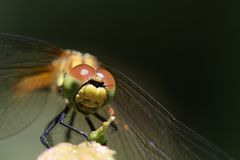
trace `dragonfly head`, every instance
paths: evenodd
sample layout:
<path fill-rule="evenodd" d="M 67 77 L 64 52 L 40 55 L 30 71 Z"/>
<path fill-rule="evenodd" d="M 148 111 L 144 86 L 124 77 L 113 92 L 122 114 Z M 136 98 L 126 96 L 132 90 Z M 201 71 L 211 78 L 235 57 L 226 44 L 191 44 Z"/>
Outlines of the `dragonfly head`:
<path fill-rule="evenodd" d="M 65 77 L 63 84 L 63 91 L 64 95 L 68 100 L 71 103 L 76 104 L 77 109 L 82 112 L 86 114 L 90 114 L 95 112 L 99 109 L 109 104 L 113 97 L 115 93 L 115 81 L 111 73 L 106 70 L 101 68 L 95 69 L 90 66 L 85 64 L 80 64 L 82 65 L 78 65 L 71 69 L 70 73 Z"/>

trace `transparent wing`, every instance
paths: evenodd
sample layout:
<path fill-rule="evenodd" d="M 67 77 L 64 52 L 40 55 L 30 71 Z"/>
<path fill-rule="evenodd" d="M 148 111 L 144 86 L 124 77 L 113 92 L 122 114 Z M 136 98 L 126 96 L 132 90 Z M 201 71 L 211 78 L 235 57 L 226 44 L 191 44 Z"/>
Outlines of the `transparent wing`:
<path fill-rule="evenodd" d="M 122 122 L 121 126 L 119 126 L 120 130 L 114 139 L 109 140 L 109 144 L 112 149 L 115 149 L 125 156 L 120 158 L 129 159 L 144 159 L 159 160 L 161 159 L 168 160 L 172 159 L 177 160 L 186 160 L 190 159 L 194 160 L 198 159 L 211 160 L 220 160 L 233 159 L 217 147 L 201 136 L 178 121 L 158 102 L 135 83 L 125 75 L 113 68 L 106 65 L 102 65 L 113 74 L 117 82 L 117 87 L 115 99 L 112 105 L 116 114 L 116 119 Z M 125 132 L 122 128 L 125 128 Z"/>
<path fill-rule="evenodd" d="M 23 78 L 28 76 L 37 75 L 41 73 L 45 73 L 50 72 L 46 66 L 48 64 L 54 59 L 58 57 L 61 54 L 62 50 L 46 42 L 35 39 L 14 35 L 4 34 L 0 34 L 0 123 L 0 139 L 2 139 L 12 135 L 18 132 L 26 127 L 37 118 L 37 116 L 41 114 L 41 111 L 47 102 L 47 98 L 49 91 L 46 87 L 27 94 L 17 93 L 16 90 L 16 84 Z M 32 81 L 27 85 L 30 87 L 39 83 L 38 81 Z M 46 81 L 49 77 L 45 77 Z"/>

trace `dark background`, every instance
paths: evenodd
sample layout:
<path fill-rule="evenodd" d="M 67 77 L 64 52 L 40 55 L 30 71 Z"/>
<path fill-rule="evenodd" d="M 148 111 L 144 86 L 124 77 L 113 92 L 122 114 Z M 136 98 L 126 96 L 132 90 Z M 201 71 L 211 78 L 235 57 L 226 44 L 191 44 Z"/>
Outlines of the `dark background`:
<path fill-rule="evenodd" d="M 109 0 L 78 0 L 67 1 L 55 0 L 47 3 L 42 1 L 0 1 L 0 32 L 19 34 L 34 37 L 52 42 L 64 48 L 76 49 L 96 55 L 98 59 L 114 66 L 128 75 L 158 100 L 172 113 L 180 120 L 219 146 L 237 159 L 240 159 L 240 128 L 239 124 L 240 120 L 240 76 L 239 71 L 240 67 L 239 42 L 240 35 L 239 10 L 239 2 L 227 1 L 191 0 L 180 1 L 176 0 L 161 1 Z"/>

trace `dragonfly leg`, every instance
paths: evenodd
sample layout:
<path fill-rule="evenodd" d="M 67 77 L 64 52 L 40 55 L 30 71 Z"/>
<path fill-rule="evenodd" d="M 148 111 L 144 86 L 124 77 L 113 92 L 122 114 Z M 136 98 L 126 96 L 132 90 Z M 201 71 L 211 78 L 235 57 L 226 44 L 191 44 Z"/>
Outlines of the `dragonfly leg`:
<path fill-rule="evenodd" d="M 53 120 L 51 120 L 47 126 L 47 127 L 43 133 L 40 137 L 40 140 L 43 145 L 47 148 L 49 148 L 52 146 L 48 143 L 47 138 L 50 132 L 56 125 L 57 124 L 58 124 L 60 117 L 63 112 L 65 113 L 65 112 L 69 111 L 69 107 L 67 107 L 69 106 L 65 107 L 63 111 L 56 116 Z"/>
<path fill-rule="evenodd" d="M 91 130 L 91 131 L 95 131 L 96 129 L 94 125 L 89 116 L 88 117 L 86 114 L 85 119 L 87 122 Z"/>
<path fill-rule="evenodd" d="M 64 112 L 62 112 L 59 119 L 59 123 L 64 126 L 72 130 L 77 133 L 82 135 L 83 136 L 88 140 L 89 140 L 88 134 L 87 134 L 82 131 L 78 129 L 73 127 L 73 126 L 70 125 L 65 123 L 64 120 L 66 115 L 68 111 Z"/>
<path fill-rule="evenodd" d="M 97 113 L 92 114 L 98 119 L 103 122 L 106 122 L 107 120 L 107 119 Z M 111 122 L 110 126 L 111 124 L 111 126 L 114 130 L 115 131 L 119 130 L 118 129 L 117 126 L 115 122 Z"/>

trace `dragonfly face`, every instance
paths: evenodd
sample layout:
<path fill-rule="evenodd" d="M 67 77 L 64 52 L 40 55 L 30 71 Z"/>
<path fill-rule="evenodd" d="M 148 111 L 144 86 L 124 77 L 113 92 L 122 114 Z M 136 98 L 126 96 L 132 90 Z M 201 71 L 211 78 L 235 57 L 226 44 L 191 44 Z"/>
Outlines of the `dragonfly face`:
<path fill-rule="evenodd" d="M 96 70 L 92 67 L 88 65 L 84 64 L 80 65 L 78 65 L 71 69 L 69 74 L 64 78 L 63 86 L 63 90 L 64 96 L 69 100 L 67 101 L 71 104 L 75 104 L 75 107 L 80 111 L 85 114 L 89 114 L 94 113 L 99 109 L 107 105 L 112 99 L 114 95 L 115 91 L 115 81 L 111 74 L 106 70 L 104 69 L 96 69 Z"/>

